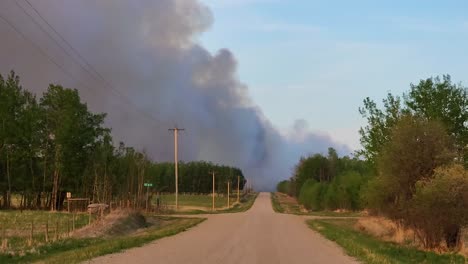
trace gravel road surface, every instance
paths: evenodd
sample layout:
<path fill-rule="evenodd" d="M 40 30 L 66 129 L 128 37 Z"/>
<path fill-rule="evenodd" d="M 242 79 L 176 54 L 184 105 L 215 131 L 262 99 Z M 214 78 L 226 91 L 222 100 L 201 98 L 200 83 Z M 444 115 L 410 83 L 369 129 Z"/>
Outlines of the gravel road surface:
<path fill-rule="evenodd" d="M 276 263 L 357 263 L 354 259 L 345 255 L 342 249 L 332 242 L 322 237 L 317 233 L 307 227 L 302 216 L 275 213 L 271 207 L 270 193 L 260 193 L 251 209 L 243 213 L 208 215 L 207 220 L 192 229 L 171 237 L 167 237 L 138 248 L 134 248 L 120 253 L 108 255 L 91 260 L 90 263 L 162 263 L 166 264 L 179 263 L 215 264 L 226 263 L 263 263 L 267 264 Z"/>

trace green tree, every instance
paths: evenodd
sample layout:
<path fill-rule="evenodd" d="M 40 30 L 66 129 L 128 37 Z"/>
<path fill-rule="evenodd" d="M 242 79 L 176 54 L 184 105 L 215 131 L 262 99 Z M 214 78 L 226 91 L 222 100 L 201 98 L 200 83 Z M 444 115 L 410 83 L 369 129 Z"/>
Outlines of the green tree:
<path fill-rule="evenodd" d="M 443 123 L 449 133 L 455 140 L 459 160 L 464 160 L 466 167 L 468 164 L 467 156 L 468 138 L 468 92 L 467 88 L 457 84 L 453 84 L 449 75 L 443 75 L 442 80 L 438 77 L 421 80 L 418 85 L 411 84 L 411 88 L 409 92 L 405 97 L 405 103 L 409 110 L 415 115 L 431 120 L 437 120 Z"/>
<path fill-rule="evenodd" d="M 101 127 L 104 120 L 105 114 L 93 114 L 88 111 L 86 104 L 82 103 L 77 90 L 66 89 L 58 85 L 50 85 L 47 91 L 41 99 L 41 106 L 43 109 L 45 117 L 45 125 L 48 144 L 47 156 L 50 160 L 48 163 L 52 168 L 52 188 L 51 192 L 52 196 L 50 206 L 52 210 L 60 209 L 63 200 L 62 187 L 68 189 L 78 189 L 82 183 L 83 174 L 90 156 L 99 136 L 106 130 Z"/>
<path fill-rule="evenodd" d="M 444 127 L 441 123 L 434 121 L 430 121 L 409 115 L 404 115 L 396 125 L 392 128 L 390 140 L 383 148 L 378 159 L 378 176 L 374 178 L 368 187 L 366 197 L 368 201 L 368 205 L 389 217 L 396 220 L 407 220 L 409 213 L 408 203 L 412 198 L 415 192 L 416 184 L 418 181 L 431 179 L 434 173 L 434 169 L 440 166 L 453 162 L 454 158 L 453 144 Z"/>

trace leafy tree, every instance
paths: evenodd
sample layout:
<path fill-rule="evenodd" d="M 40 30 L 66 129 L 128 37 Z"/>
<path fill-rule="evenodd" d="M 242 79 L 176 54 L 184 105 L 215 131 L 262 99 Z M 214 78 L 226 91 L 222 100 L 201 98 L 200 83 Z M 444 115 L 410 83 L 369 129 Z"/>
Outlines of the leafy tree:
<path fill-rule="evenodd" d="M 371 208 L 375 209 L 383 213 L 390 218 L 401 221 L 407 220 L 409 213 L 408 203 L 412 198 L 415 192 L 417 182 L 423 180 L 429 180 L 433 177 L 435 168 L 453 162 L 454 154 L 450 137 L 447 134 L 443 125 L 435 121 L 429 121 L 409 115 L 405 115 L 401 119 L 392 129 L 390 139 L 384 147 L 379 156 L 378 163 L 379 173 L 377 177 L 371 180 L 370 187 L 366 189 L 369 193 L 365 194 Z"/>
<path fill-rule="evenodd" d="M 443 75 L 442 80 L 438 77 L 421 80 L 418 85 L 411 84 L 411 88 L 409 92 L 405 97 L 405 103 L 410 111 L 415 115 L 431 120 L 437 120 L 443 123 L 449 134 L 455 139 L 459 160 L 465 160 L 465 167 L 468 163 L 467 156 L 468 152 L 467 148 L 468 144 L 468 89 L 460 85 L 453 84 L 449 75 Z"/>
<path fill-rule="evenodd" d="M 388 141 L 390 137 L 390 133 L 391 129 L 398 119 L 401 114 L 401 100 L 399 96 L 394 96 L 390 93 L 387 93 L 387 98 L 383 100 L 384 110 L 379 109 L 376 103 L 368 97 L 364 100 L 364 107 L 358 109 L 362 116 L 367 119 L 367 123 L 366 127 L 360 129 L 359 132 L 361 136 L 360 140 L 364 150 L 357 152 L 373 164 L 375 163 L 376 159 L 382 148 Z"/>

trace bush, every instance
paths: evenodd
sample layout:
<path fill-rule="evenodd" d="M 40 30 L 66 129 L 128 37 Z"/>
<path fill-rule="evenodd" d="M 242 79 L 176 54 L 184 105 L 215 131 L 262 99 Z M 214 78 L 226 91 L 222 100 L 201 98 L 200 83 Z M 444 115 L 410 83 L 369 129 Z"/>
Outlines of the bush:
<path fill-rule="evenodd" d="M 282 181 L 277 184 L 277 191 L 285 194 L 289 194 L 290 192 L 290 181 L 286 180 Z"/>
<path fill-rule="evenodd" d="M 316 211 L 317 210 L 323 210 L 323 202 L 325 194 L 327 191 L 327 184 L 318 182 L 309 178 L 303 185 L 300 191 L 299 196 L 299 202 L 304 205 L 307 209 Z"/>
<path fill-rule="evenodd" d="M 435 170 L 434 178 L 429 181 L 422 180 L 417 183 L 416 188 L 416 192 L 410 204 L 410 221 L 418 236 L 426 248 L 438 248 L 443 239 L 449 249 L 454 249 L 460 245 L 461 237 L 461 227 L 468 225 L 468 172 L 460 165 L 451 165 L 453 166 L 439 168 Z"/>

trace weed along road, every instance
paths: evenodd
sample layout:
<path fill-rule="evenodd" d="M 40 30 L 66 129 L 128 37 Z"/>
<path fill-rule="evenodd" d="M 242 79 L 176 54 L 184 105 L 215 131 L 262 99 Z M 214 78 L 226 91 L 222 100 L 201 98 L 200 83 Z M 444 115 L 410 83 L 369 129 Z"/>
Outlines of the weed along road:
<path fill-rule="evenodd" d="M 313 263 L 356 263 L 353 259 L 347 256 L 338 246 L 322 237 L 307 227 L 304 221 L 300 216 L 275 213 L 272 208 L 269 193 L 260 193 L 251 209 L 243 213 L 209 215 L 207 220 L 192 229 L 174 236 L 161 239 L 141 247 L 128 250 L 121 253 L 103 256 L 92 260 L 90 263 L 217 263 Z"/>

